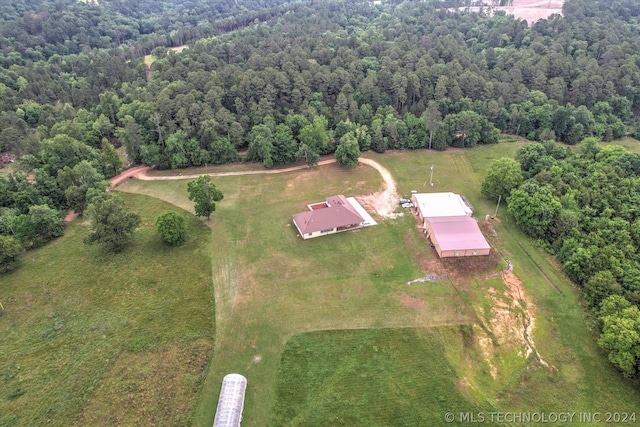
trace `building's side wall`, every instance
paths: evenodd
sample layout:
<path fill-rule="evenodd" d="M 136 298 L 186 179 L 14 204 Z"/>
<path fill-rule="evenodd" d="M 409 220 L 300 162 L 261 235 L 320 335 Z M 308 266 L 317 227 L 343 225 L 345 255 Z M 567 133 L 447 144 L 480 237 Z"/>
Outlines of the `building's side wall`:
<path fill-rule="evenodd" d="M 423 224 L 426 231 L 426 235 L 433 241 L 433 231 L 430 223 L 428 220 L 424 220 Z"/>
<path fill-rule="evenodd" d="M 311 233 L 301 234 L 304 240 L 308 239 L 326 235 L 336 233 L 336 229 L 334 228 L 329 231 L 322 233 L 324 232 L 319 231 Z"/>
<path fill-rule="evenodd" d="M 470 250 L 465 251 L 465 255 L 463 256 L 485 256 L 490 254 L 490 249 L 488 248 L 484 249 L 480 249 Z"/>
<path fill-rule="evenodd" d="M 419 218 L 424 221 L 425 221 L 425 219 L 421 210 L 417 199 L 415 195 L 412 195 L 411 198 L 412 203 L 413 203 L 417 213 L 418 213 Z"/>
<path fill-rule="evenodd" d="M 454 257 L 476 256 L 489 255 L 490 253 L 490 249 L 479 249 L 475 250 L 450 250 L 438 252 L 441 258 Z"/>
<path fill-rule="evenodd" d="M 304 240 L 309 239 L 321 236 L 323 236 L 340 232 L 353 230 L 361 228 L 363 228 L 363 224 L 361 223 L 356 226 L 346 229 L 342 230 L 338 230 L 335 228 L 329 229 L 331 230 L 312 232 L 314 233 L 308 233 L 304 234 L 299 231 L 301 230 L 297 227 L 297 223 L 295 228 L 298 228 L 298 232 Z M 295 225 L 295 220 L 294 223 Z"/>

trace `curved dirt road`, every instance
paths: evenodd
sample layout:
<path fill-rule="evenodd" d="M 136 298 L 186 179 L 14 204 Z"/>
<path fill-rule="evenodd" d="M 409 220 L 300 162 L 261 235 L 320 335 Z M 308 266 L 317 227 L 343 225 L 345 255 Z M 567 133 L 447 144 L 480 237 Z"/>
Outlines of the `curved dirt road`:
<path fill-rule="evenodd" d="M 120 174 L 116 176 L 111 178 L 109 181 L 112 187 L 116 186 L 123 181 L 128 178 L 134 178 L 141 179 L 140 177 L 145 175 L 150 168 L 151 167 L 145 166 L 137 166 L 130 169 L 124 171 Z"/>
<path fill-rule="evenodd" d="M 390 172 L 383 166 L 372 159 L 360 157 L 359 162 L 366 164 L 376 169 L 381 175 L 385 184 L 384 189 L 372 195 L 357 197 L 358 200 L 363 203 L 372 207 L 381 217 L 390 218 L 395 218 L 396 214 L 393 213 L 397 209 L 399 196 L 398 196 L 396 184 Z"/>
<path fill-rule="evenodd" d="M 371 195 L 356 197 L 359 201 L 375 210 L 381 217 L 390 218 L 394 218 L 397 205 L 398 196 L 395 182 L 390 172 L 383 166 L 372 159 L 360 157 L 359 162 L 375 168 L 382 176 L 384 183 L 384 189 Z M 194 179 L 202 175 L 206 175 L 214 177 L 271 174 L 275 174 L 307 169 L 307 165 L 301 165 L 282 169 L 270 170 L 236 171 L 226 172 L 216 172 L 201 174 L 196 174 L 173 176 L 148 176 L 147 173 L 150 168 L 147 166 L 138 166 L 125 171 L 119 175 L 110 179 L 111 185 L 115 186 L 128 178 L 133 178 L 148 181 L 180 180 L 185 179 Z M 336 159 L 328 159 L 316 163 L 320 166 L 335 163 Z"/>
<path fill-rule="evenodd" d="M 307 169 L 307 165 L 303 165 L 280 169 L 271 170 L 269 169 L 262 170 L 242 171 L 218 172 L 173 176 L 151 176 L 145 175 L 149 168 L 147 167 L 140 167 L 142 169 L 131 175 L 140 180 L 167 180 L 190 179 L 198 178 L 199 176 L 206 175 L 214 177 L 229 176 L 254 175 L 267 174 L 275 174 Z M 317 165 L 323 165 L 337 162 L 335 159 L 328 159 L 317 163 Z"/>

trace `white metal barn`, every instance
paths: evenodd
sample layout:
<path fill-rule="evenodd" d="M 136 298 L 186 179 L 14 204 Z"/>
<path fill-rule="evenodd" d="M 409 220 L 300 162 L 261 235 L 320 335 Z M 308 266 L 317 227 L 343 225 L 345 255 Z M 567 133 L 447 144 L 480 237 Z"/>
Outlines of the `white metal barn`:
<path fill-rule="evenodd" d="M 418 193 L 412 195 L 412 201 L 416 207 L 421 219 L 439 217 L 472 216 L 473 212 L 471 208 L 460 195 L 450 192 L 442 192 L 438 193 Z"/>
<path fill-rule="evenodd" d="M 473 209 L 465 198 L 452 192 L 443 192 L 441 193 L 417 193 L 412 195 L 412 201 L 416 207 L 417 213 L 421 223 L 421 227 L 434 246 L 440 258 L 452 257 L 486 255 L 490 255 L 490 246 L 484 237 L 476 221 L 472 216 Z"/>
<path fill-rule="evenodd" d="M 227 374 L 223 379 L 220 395 L 214 420 L 213 427 L 239 427 L 242 420 L 245 393 L 247 384 L 247 379 L 241 374 Z"/>

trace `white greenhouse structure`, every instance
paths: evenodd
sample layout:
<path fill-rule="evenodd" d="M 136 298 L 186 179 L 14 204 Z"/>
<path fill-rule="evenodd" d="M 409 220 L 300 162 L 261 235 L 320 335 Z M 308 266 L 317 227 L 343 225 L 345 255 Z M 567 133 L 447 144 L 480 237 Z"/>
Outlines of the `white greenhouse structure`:
<path fill-rule="evenodd" d="M 247 379 L 242 375 L 233 373 L 226 375 L 223 380 L 220 395 L 214 420 L 213 427 L 239 427 L 242 420 L 245 392 L 247 384 Z"/>

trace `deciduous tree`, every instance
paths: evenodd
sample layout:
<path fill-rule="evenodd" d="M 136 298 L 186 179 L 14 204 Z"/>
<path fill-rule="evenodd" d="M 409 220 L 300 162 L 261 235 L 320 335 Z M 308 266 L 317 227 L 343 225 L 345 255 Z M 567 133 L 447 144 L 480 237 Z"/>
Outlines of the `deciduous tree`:
<path fill-rule="evenodd" d="M 158 231 L 163 240 L 171 245 L 176 246 L 184 244 L 187 238 L 187 228 L 185 218 L 174 212 L 169 211 L 164 213 L 157 218 L 156 225 Z"/>
<path fill-rule="evenodd" d="M 92 198 L 87 209 L 87 214 L 90 220 L 90 226 L 91 232 L 84 242 L 88 244 L 98 244 L 106 250 L 113 252 L 120 252 L 129 244 L 136 230 L 141 222 L 140 216 L 128 210 L 125 206 L 124 201 L 119 194 L 107 193 L 99 193 Z"/>
<path fill-rule="evenodd" d="M 512 190 L 517 188 L 523 182 L 523 178 L 520 166 L 518 162 L 510 158 L 503 157 L 492 161 L 487 169 L 484 181 L 481 186 L 481 192 L 488 197 L 494 199 L 500 195 L 505 199 L 510 195 Z"/>
<path fill-rule="evenodd" d="M 602 333 L 598 342 L 601 346 L 609 351 L 609 357 L 610 361 L 620 368 L 625 376 L 630 377 L 638 376 L 640 363 L 640 311 L 637 306 L 625 302 L 624 298 L 617 296 L 611 296 L 603 301 L 601 312 L 603 312 L 601 319 L 603 323 Z"/>
<path fill-rule="evenodd" d="M 18 257 L 23 252 L 23 248 L 19 241 L 10 236 L 0 235 L 0 273 L 4 273 L 15 269 L 18 265 Z"/>
<path fill-rule="evenodd" d="M 349 132 L 340 139 L 340 142 L 336 150 L 335 155 L 337 162 L 341 164 L 353 167 L 357 166 L 359 157 L 361 153 L 359 147 L 358 142 L 353 132 Z"/>
<path fill-rule="evenodd" d="M 64 234 L 64 221 L 60 213 L 46 205 L 35 205 L 30 207 L 29 212 L 29 217 L 31 228 L 33 231 L 33 245 L 36 247 L 41 246 L 49 241 L 61 236 Z"/>
<path fill-rule="evenodd" d="M 224 197 L 222 191 L 218 189 L 209 176 L 200 176 L 197 180 L 188 182 L 187 187 L 189 195 L 189 200 L 194 201 L 195 205 L 195 212 L 197 216 L 205 216 L 210 220 L 211 213 L 215 211 L 217 202 L 221 201 Z"/>

